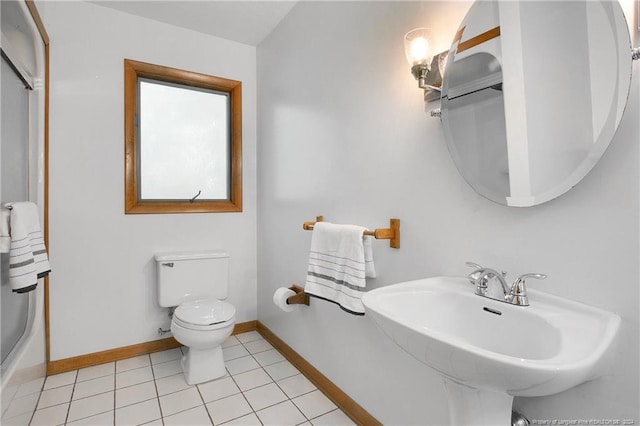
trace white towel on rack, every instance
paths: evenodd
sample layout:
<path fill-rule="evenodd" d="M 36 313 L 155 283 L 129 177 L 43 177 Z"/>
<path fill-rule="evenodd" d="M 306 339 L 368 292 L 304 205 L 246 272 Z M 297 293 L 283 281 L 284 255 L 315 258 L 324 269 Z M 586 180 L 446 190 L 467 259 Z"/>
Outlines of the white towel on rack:
<path fill-rule="evenodd" d="M 354 225 L 340 225 L 324 222 L 317 222 L 314 226 L 309 257 L 309 262 L 305 287 L 305 293 L 339 304 L 344 311 L 359 315 L 364 314 L 364 307 L 360 301 L 366 285 L 366 277 L 376 277 L 370 237 L 362 235 L 367 228 Z"/>
<path fill-rule="evenodd" d="M 24 293 L 35 289 L 38 279 L 47 275 L 50 271 L 48 258 L 41 231 L 37 205 L 31 202 L 12 202 L 4 205 L 11 211 L 10 218 L 10 233 L 11 237 L 10 246 L 9 279 L 13 292 Z"/>

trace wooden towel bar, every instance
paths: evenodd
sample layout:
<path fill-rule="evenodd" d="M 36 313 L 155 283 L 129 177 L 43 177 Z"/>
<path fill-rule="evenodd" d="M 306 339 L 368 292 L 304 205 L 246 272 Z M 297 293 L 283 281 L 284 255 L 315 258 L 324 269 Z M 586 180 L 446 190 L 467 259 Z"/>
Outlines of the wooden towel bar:
<path fill-rule="evenodd" d="M 391 218 L 390 221 L 390 228 L 379 228 L 372 231 L 366 230 L 363 235 L 373 236 L 377 239 L 390 239 L 390 247 L 395 248 L 400 248 L 400 219 Z M 323 221 L 323 216 L 317 216 L 315 222 L 303 222 L 303 230 L 313 230 L 315 223 Z"/>

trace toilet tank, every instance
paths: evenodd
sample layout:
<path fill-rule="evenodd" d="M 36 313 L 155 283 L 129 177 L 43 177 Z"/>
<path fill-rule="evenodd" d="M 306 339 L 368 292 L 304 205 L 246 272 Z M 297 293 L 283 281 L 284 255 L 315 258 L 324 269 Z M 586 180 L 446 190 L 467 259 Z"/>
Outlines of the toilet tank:
<path fill-rule="evenodd" d="M 225 251 L 214 250 L 210 251 L 188 252 L 176 252 L 158 253 L 154 255 L 157 267 L 158 300 L 161 307 L 171 307 L 178 306 L 181 302 L 206 298 L 212 298 L 220 300 L 226 299 L 228 292 L 228 267 L 229 255 Z"/>

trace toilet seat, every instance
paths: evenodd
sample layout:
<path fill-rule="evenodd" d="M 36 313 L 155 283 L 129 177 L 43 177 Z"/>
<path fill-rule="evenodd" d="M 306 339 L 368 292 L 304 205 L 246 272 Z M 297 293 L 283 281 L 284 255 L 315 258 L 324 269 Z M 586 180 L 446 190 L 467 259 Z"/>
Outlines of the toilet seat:
<path fill-rule="evenodd" d="M 235 321 L 235 307 L 231 304 L 224 301 L 212 299 L 202 299 L 198 300 L 185 302 L 179 305 L 174 312 L 173 319 L 176 323 L 186 328 L 198 330 L 212 330 L 222 328 L 227 326 Z"/>

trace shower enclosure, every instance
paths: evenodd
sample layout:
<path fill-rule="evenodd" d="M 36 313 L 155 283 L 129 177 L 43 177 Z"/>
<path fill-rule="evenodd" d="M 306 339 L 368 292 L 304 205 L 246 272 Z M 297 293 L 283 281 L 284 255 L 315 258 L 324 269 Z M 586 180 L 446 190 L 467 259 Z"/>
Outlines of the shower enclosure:
<path fill-rule="evenodd" d="M 45 61 L 45 46 L 25 0 L 1 0 L 0 5 L 1 30 L 0 89 L 0 213 L 7 214 L 3 204 L 12 201 L 33 201 L 39 206 L 40 217 L 44 218 L 45 175 L 44 171 Z M 23 294 L 13 293 L 9 284 L 9 255 L 7 247 L 0 244 L 0 352 L 1 414 L 0 423 L 15 425 L 28 424 L 35 409 L 46 372 L 46 352 L 44 314 L 44 285 L 41 279 L 35 291 Z"/>
<path fill-rule="evenodd" d="M 3 54 L 0 73 L 2 99 L 0 108 L 2 112 L 0 128 L 0 206 L 10 201 L 23 200 L 29 200 L 28 184 L 29 180 L 29 149 L 28 141 L 29 109 L 29 102 L 28 89 L 20 77 L 12 68 L 7 58 Z M 29 299 L 29 294 L 13 294 L 9 282 L 9 253 L 5 250 L 0 250 L 0 300 L 1 304 L 0 317 L 0 349 L 2 364 L 25 331 L 27 323 Z"/>

